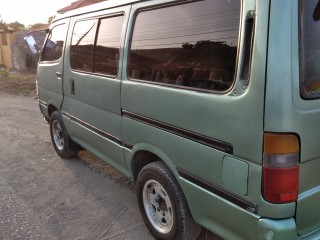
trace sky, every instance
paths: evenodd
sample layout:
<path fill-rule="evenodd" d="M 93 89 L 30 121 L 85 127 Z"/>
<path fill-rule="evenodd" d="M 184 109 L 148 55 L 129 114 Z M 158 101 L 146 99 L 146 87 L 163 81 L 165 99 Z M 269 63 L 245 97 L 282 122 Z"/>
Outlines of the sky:
<path fill-rule="evenodd" d="M 49 17 L 52 16 L 57 15 L 56 11 L 69 5 L 77 0 L 0 0 L 0 17 L 4 22 L 9 23 L 17 21 L 27 26 L 31 24 L 40 23 L 47 23 Z"/>

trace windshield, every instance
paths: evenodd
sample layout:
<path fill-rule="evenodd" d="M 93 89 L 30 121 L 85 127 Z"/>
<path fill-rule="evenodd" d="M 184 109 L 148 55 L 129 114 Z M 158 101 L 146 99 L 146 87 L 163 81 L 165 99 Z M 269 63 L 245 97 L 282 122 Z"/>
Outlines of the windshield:
<path fill-rule="evenodd" d="M 319 42 L 320 38 L 320 0 L 300 0 L 300 55 L 301 72 L 300 79 L 300 88 L 301 96 L 306 99 L 311 99 L 320 98 L 320 46 Z"/>

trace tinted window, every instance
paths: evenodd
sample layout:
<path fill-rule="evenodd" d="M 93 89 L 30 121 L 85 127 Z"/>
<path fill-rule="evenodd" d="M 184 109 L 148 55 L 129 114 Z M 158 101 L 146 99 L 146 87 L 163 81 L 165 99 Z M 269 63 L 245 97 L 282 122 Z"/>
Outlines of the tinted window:
<path fill-rule="evenodd" d="M 123 20 L 123 16 L 119 16 L 111 18 L 102 19 L 100 23 L 98 36 L 97 39 L 95 55 L 94 60 L 94 72 L 102 73 L 115 76 L 117 75 L 118 67 L 119 51 L 120 41 L 122 29 Z"/>
<path fill-rule="evenodd" d="M 71 49 L 71 54 L 70 58 L 71 62 L 71 66 L 73 69 L 87 72 L 94 72 L 114 76 L 116 76 L 118 71 L 118 64 L 120 43 L 123 21 L 123 16 L 116 16 L 108 18 L 81 21 L 76 23 L 73 31 Z"/>
<path fill-rule="evenodd" d="M 46 42 L 43 49 L 41 61 L 53 61 L 61 59 L 65 39 L 66 37 L 66 26 L 67 25 L 63 24 L 61 25 L 55 26 L 50 32 Z"/>
<path fill-rule="evenodd" d="M 168 84 L 188 88 L 195 88 L 199 89 L 224 91 L 231 87 L 233 83 L 235 72 L 239 28 L 240 10 L 240 0 L 207 0 L 197 2 L 140 12 L 136 18 L 132 40 L 130 54 L 128 74 L 133 79 L 143 80 L 163 84 Z"/>
<path fill-rule="evenodd" d="M 305 98 L 311 99 L 314 98 L 320 98 L 320 46 L 319 42 L 320 38 L 320 5 L 319 0 L 311 0 L 307 1 L 300 1 L 300 24 L 301 30 L 300 34 L 301 52 L 301 68 L 300 85 L 301 95 Z"/>
<path fill-rule="evenodd" d="M 71 60 L 71 68 L 76 70 L 87 71 L 92 71 L 92 60 L 96 31 L 98 23 L 98 20 L 88 20 L 84 21 L 76 22 L 73 32 L 72 36 L 71 51 L 70 62 Z"/>

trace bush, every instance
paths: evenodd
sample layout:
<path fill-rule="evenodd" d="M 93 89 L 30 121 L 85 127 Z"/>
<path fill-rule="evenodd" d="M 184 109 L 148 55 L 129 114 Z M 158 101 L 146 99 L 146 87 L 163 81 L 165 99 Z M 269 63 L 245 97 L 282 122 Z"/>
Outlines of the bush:
<path fill-rule="evenodd" d="M 0 78 L 4 78 L 8 76 L 9 70 L 10 69 L 0 66 Z"/>

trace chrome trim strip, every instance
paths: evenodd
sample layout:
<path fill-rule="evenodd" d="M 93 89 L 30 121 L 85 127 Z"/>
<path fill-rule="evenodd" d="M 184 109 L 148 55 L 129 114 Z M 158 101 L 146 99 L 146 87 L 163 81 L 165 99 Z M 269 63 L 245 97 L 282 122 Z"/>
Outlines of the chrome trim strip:
<path fill-rule="evenodd" d="M 227 191 L 211 183 L 209 183 L 205 180 L 181 168 L 176 168 L 180 176 L 181 177 L 207 190 L 212 193 L 217 195 L 231 202 L 248 211 L 253 213 L 257 213 L 257 207 L 255 204 L 251 203 L 244 199 L 239 197 L 234 194 Z M 125 142 L 118 138 L 113 136 L 112 135 L 101 130 L 79 119 L 64 111 L 61 111 L 62 115 L 78 124 L 111 141 L 132 151 L 133 146 L 132 144 Z M 123 115 L 129 118 L 132 118 L 132 114 L 129 115 L 128 112 L 123 111 Z M 152 120 L 146 124 L 151 125 Z M 136 117 L 132 119 L 137 120 Z M 182 132 L 183 130 L 178 129 Z M 159 125 L 154 125 L 157 126 Z"/>
<path fill-rule="evenodd" d="M 124 148 L 128 148 L 126 149 L 132 150 L 133 149 L 133 145 L 129 143 L 126 142 L 122 142 Z"/>
<path fill-rule="evenodd" d="M 189 172 L 188 171 L 178 167 L 177 170 L 181 178 L 185 179 L 202 188 L 229 201 L 242 208 L 252 213 L 257 213 L 258 209 L 257 205 L 248 201 L 247 200 L 240 197 L 218 186 L 211 183 L 210 183 L 204 179 Z"/>
<path fill-rule="evenodd" d="M 71 120 L 71 117 L 69 116 L 71 116 L 68 112 L 62 111 L 60 111 L 62 115 L 70 120 Z"/>
<path fill-rule="evenodd" d="M 38 99 L 39 105 L 43 106 L 43 107 L 47 108 L 47 102 L 44 101 L 40 99 Z"/>
<path fill-rule="evenodd" d="M 66 117 L 72 121 L 93 132 L 100 136 L 113 142 L 121 146 L 123 146 L 123 144 L 122 140 L 108 133 L 93 126 L 79 119 L 64 111 L 62 111 L 62 115 Z"/>
<path fill-rule="evenodd" d="M 123 110 L 122 109 L 122 114 L 123 116 L 133 120 L 138 121 L 153 127 L 169 132 L 176 135 L 190 140 L 207 146 L 221 151 L 226 153 L 233 154 L 233 146 L 229 143 L 225 142 L 215 139 L 204 136 L 193 132 L 164 123 L 133 113 Z"/>

